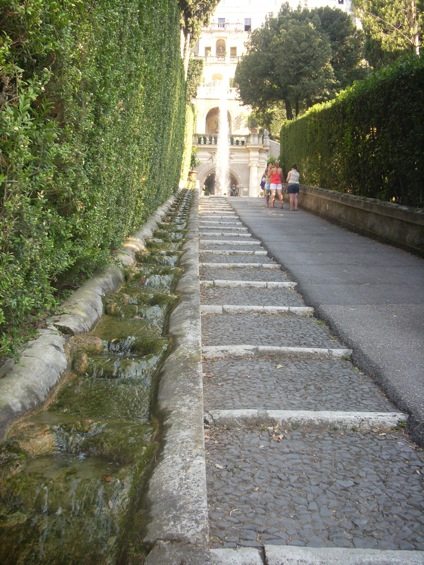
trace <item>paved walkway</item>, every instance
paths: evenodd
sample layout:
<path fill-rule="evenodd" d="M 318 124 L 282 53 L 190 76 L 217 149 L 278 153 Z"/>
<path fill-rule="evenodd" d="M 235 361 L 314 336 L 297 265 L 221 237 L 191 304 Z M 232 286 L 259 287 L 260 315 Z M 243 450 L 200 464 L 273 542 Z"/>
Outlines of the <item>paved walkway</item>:
<path fill-rule="evenodd" d="M 353 348 L 353 361 L 380 383 L 398 408 L 411 414 L 412 435 L 424 442 L 424 260 L 399 249 L 372 240 L 346 230 L 304 211 L 290 212 L 286 209 L 266 209 L 261 198 L 233 198 L 229 200 L 242 221 L 298 285 L 298 289 L 307 304 L 315 308 L 317 316 L 323 318 L 348 347 Z"/>
<path fill-rule="evenodd" d="M 400 410 L 411 412 L 415 424 L 422 423 L 423 309 L 424 262 L 405 253 L 347 232 L 308 213 L 265 208 L 259 199 L 232 199 L 204 198 L 200 199 L 199 232 L 206 460 L 210 544 L 213 564 L 350 563 L 424 563 L 423 493 L 422 488 L 423 454 L 409 439 L 401 425 L 408 415 Z M 382 392 L 377 380 L 384 385 L 391 398 Z M 396 292 L 391 277 L 400 288 Z"/>

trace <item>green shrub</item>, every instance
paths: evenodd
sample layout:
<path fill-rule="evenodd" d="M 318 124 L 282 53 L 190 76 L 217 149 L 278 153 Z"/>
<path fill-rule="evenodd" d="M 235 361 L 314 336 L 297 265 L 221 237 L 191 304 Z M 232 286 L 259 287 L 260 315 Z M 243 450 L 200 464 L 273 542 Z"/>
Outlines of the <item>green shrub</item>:
<path fill-rule="evenodd" d="M 186 93 L 183 66 L 180 54 L 180 8 L 171 0 L 105 0 L 101 2 L 38 0 L 23 3 L 18 0 L 3 0 L 0 10 L 0 75 L 2 81 L 0 99 L 0 356 L 14 352 L 18 336 L 25 340 L 31 327 L 62 297 L 65 290 L 73 288 L 110 260 L 111 250 L 120 246 L 124 238 L 139 228 L 153 211 L 178 188 L 183 147 Z"/>
<path fill-rule="evenodd" d="M 422 207 L 424 203 L 424 130 L 424 58 L 410 57 L 354 85 L 339 95 L 334 101 L 313 107 L 302 117 L 284 125 L 281 131 L 281 159 L 288 168 L 293 163 L 297 163 L 302 174 L 302 183 L 329 189 L 393 202 L 414 207 Z"/>

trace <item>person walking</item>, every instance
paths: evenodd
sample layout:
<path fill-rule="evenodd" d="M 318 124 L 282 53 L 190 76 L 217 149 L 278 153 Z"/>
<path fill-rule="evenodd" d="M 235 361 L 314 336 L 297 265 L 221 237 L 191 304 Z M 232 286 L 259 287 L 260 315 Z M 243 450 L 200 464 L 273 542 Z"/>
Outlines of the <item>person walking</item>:
<path fill-rule="evenodd" d="M 270 201 L 271 190 L 270 187 L 270 179 L 271 175 L 272 163 L 268 163 L 264 173 L 265 180 L 264 187 L 264 194 L 266 202 L 266 207 L 269 207 Z"/>
<path fill-rule="evenodd" d="M 289 172 L 287 176 L 286 182 L 288 183 L 287 191 L 289 195 L 290 211 L 297 211 L 298 204 L 299 184 L 300 174 L 297 168 L 297 164 L 294 164 Z"/>
<path fill-rule="evenodd" d="M 280 208 L 283 208 L 282 180 L 282 169 L 279 167 L 277 162 L 272 165 L 271 172 L 270 180 L 271 198 L 271 207 L 275 207 L 275 198 L 277 197 L 280 202 Z"/>

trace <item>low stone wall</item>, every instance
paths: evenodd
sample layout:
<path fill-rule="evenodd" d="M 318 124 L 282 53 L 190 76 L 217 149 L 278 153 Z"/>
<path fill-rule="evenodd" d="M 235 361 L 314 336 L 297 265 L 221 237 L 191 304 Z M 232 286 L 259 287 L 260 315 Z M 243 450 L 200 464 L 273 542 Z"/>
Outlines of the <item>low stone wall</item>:
<path fill-rule="evenodd" d="M 303 208 L 327 219 L 341 224 L 353 230 L 403 248 L 424 257 L 424 209 L 417 209 L 369 198 L 340 193 L 316 187 L 300 186 L 299 204 Z"/>

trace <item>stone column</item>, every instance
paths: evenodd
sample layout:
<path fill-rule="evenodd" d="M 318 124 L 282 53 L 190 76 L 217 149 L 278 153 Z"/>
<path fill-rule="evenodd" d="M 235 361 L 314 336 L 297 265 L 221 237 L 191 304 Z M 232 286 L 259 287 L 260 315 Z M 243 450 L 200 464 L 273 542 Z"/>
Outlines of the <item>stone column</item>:
<path fill-rule="evenodd" d="M 259 165 L 259 149 L 250 147 L 249 150 L 249 167 L 250 171 L 249 178 L 249 196 L 253 197 L 257 197 L 260 190 L 259 184 L 260 182 L 258 167 Z"/>

